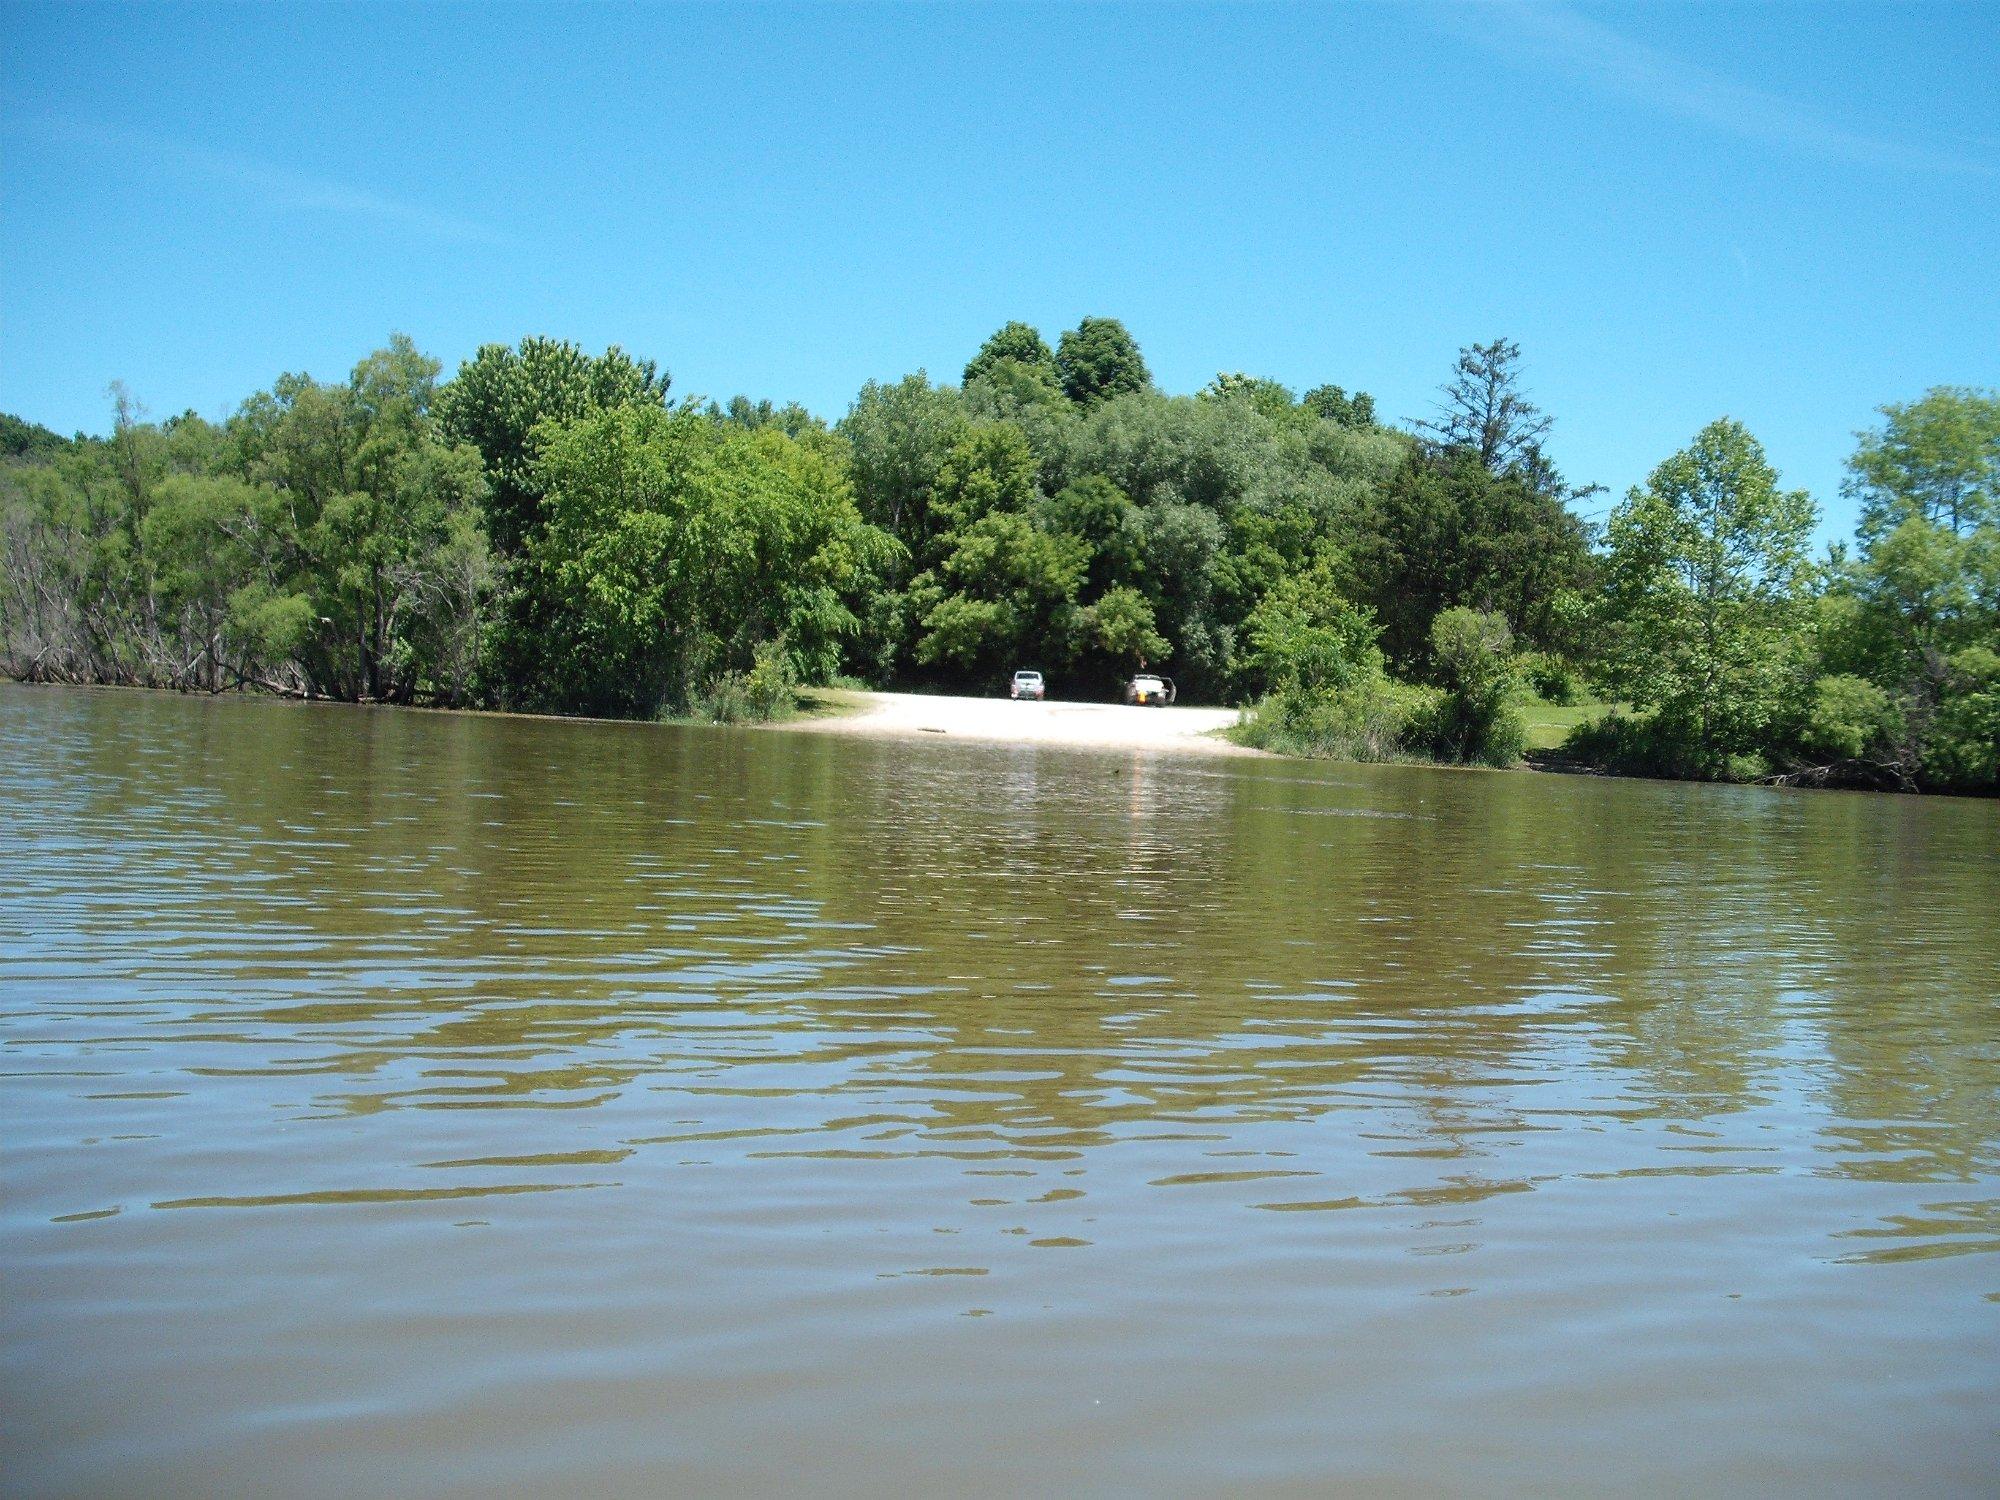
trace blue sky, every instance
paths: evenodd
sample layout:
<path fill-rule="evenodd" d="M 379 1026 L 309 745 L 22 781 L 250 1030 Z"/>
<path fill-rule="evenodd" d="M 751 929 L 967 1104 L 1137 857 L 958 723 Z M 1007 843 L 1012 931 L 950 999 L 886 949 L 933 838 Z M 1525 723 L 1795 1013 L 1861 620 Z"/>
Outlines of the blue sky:
<path fill-rule="evenodd" d="M 1018 316 L 1054 335 L 1087 313 L 1124 318 L 1164 388 L 1191 391 L 1222 369 L 1371 390 L 1389 418 L 1424 415 L 1460 344 L 1504 334 L 1523 345 L 1530 391 L 1558 419 L 1552 450 L 1567 474 L 1621 491 L 1715 415 L 1738 416 L 1845 530 L 1839 466 L 1874 407 L 1941 383 L 2000 385 L 2000 7 L 1984 6 L 1189 5 L 461 8 L 372 5 L 92 8 L 5 4 L 0 20 L 0 406 L 64 431 L 106 428 L 106 383 L 122 378 L 157 416 L 188 408 L 216 417 L 285 369 L 333 378 L 398 329 L 453 367 L 480 343 L 542 332 L 657 357 L 682 393 L 792 398 L 837 418 L 861 382 L 922 368 L 951 379 L 987 331 Z"/>

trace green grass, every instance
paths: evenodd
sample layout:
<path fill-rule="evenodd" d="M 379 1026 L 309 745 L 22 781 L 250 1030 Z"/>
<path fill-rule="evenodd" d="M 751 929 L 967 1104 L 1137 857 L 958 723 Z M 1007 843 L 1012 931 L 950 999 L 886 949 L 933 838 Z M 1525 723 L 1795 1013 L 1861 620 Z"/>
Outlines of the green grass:
<path fill-rule="evenodd" d="M 1613 706 L 1591 698 L 1572 705 L 1562 706 L 1531 699 L 1522 709 L 1527 722 L 1526 748 L 1529 752 L 1552 750 L 1559 747 L 1572 728 L 1579 724 L 1601 716 Z"/>
<path fill-rule="evenodd" d="M 798 690 L 796 719 L 817 719 L 846 717 L 861 713 L 866 705 L 860 690 L 838 687 L 805 687 Z"/>

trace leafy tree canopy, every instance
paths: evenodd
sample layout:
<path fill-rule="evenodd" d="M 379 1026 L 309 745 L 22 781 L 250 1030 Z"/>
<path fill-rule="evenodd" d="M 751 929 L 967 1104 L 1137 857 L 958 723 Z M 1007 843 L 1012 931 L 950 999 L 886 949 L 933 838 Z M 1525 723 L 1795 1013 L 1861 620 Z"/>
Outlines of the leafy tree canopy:
<path fill-rule="evenodd" d="M 1011 423 L 1001 422 L 974 427 L 958 440 L 940 463 L 935 484 L 934 513 L 950 531 L 962 531 L 980 519 L 998 510 L 1025 514 L 1037 499 L 1035 461 L 1023 433 Z"/>
<path fill-rule="evenodd" d="M 944 458 L 972 425 L 961 393 L 948 387 L 933 386 L 921 370 L 891 385 L 867 382 L 836 430 L 850 444 L 852 480 L 863 517 L 899 538 L 913 555 L 922 552 L 937 526 L 931 515 L 933 494 Z"/>
<path fill-rule="evenodd" d="M 15 458 L 46 459 L 68 447 L 68 441 L 46 427 L 7 413 L 0 413 L 0 458 Z"/>
<path fill-rule="evenodd" d="M 1205 400 L 1239 400 L 1245 402 L 1269 420 L 1285 421 L 1298 409 L 1292 390 L 1279 382 L 1238 372 L 1219 372 L 1198 395 Z"/>
<path fill-rule="evenodd" d="M 1247 663 L 1259 688 L 1337 692 L 1382 674 L 1383 658 L 1377 642 L 1379 631 L 1368 608 L 1353 602 L 1343 587 L 1344 560 L 1327 550 L 1309 568 L 1285 577 L 1261 600 L 1244 624 L 1250 649 Z"/>
<path fill-rule="evenodd" d="M 1041 376 L 1053 387 L 1060 383 L 1055 357 L 1037 329 L 1024 322 L 1010 321 L 988 337 L 965 367 L 962 381 L 968 386 L 980 379 L 989 377 L 1002 364 L 1013 363 L 1030 377 Z"/>
<path fill-rule="evenodd" d="M 1990 523 L 2000 523 L 2000 392 L 1937 386 L 1916 402 L 1884 405 L 1882 427 L 1862 433 L 1842 490 L 1861 505 L 1860 537 L 1865 545 L 1913 516 L 1958 535 Z"/>
<path fill-rule="evenodd" d="M 552 619 L 565 706 L 587 710 L 648 713 L 685 705 L 721 672 L 754 670 L 759 646 L 778 642 L 802 678 L 823 680 L 838 661 L 840 641 L 858 627 L 845 595 L 883 557 L 887 540 L 862 521 L 841 466 L 824 451 L 769 429 L 748 432 L 692 411 L 630 405 L 601 410 L 552 433 L 533 476 L 546 498 L 547 525 L 533 542 L 532 561 L 554 597 Z"/>
<path fill-rule="evenodd" d="M 1761 446 L 1741 424 L 1724 417 L 1703 428 L 1691 445 L 1656 467 L 1644 488 L 1635 487 L 1610 516 L 1602 622 L 1607 634 L 1601 674 L 1609 690 L 1626 702 L 1654 712 L 1658 729 L 1678 746 L 1673 757 L 1684 770 L 1713 775 L 1732 756 L 1751 753 L 1781 713 L 1806 616 L 1807 590 L 1813 575 L 1808 549 L 1818 510 L 1804 490 L 1783 490 Z"/>
<path fill-rule="evenodd" d="M 615 345 L 594 357 L 571 342 L 528 336 L 516 348 L 496 343 L 482 346 L 438 394 L 437 417 L 447 439 L 471 444 L 482 456 L 490 484 L 489 517 L 494 542 L 505 555 L 519 551 L 539 524 L 538 491 L 534 488 L 535 432 L 542 423 L 560 424 L 623 406 L 664 407 L 671 378 L 652 361 L 633 358 Z"/>
<path fill-rule="evenodd" d="M 2000 392 L 1945 386 L 1890 406 L 1858 440 L 1845 487 L 1862 513 L 1856 542 L 1816 566 L 1808 551 L 1815 512 L 1736 422 L 1714 422 L 1629 494 L 1596 545 L 1544 450 L 1550 422 L 1521 391 L 1518 345 L 1468 344 L 1423 435 L 1380 426 L 1368 395 L 1223 372 L 1193 397 L 1160 393 L 1123 325 L 1091 317 L 1049 348 L 1025 323 L 998 329 L 968 364 L 963 389 L 915 376 L 865 386 L 834 430 L 800 406 L 746 397 L 669 407 L 666 378 L 650 363 L 543 339 L 485 347 L 441 385 L 439 364 L 398 335 L 335 381 L 283 374 L 220 425 L 188 412 L 157 422 L 115 384 L 110 436 L 65 439 L 14 418 L 0 423 L 0 663 L 22 677 L 618 713 L 765 713 L 838 670 L 879 682 L 991 687 L 1016 666 L 1041 666 L 1065 692 L 1106 693 L 1139 663 L 1168 661 L 1190 702 L 1260 694 L 1250 736 L 1276 748 L 1374 758 L 1415 753 L 1503 764 L 1515 753 L 1520 683 L 1567 703 L 1589 679 L 1620 706 L 1577 730 L 1568 754 L 1621 770 L 1993 791 L 2000 776 Z"/>
<path fill-rule="evenodd" d="M 1365 429 L 1375 424 L 1375 404 L 1372 395 L 1358 391 L 1350 395 L 1339 385 L 1325 384 L 1307 391 L 1301 399 L 1301 405 L 1319 417 L 1347 428 Z"/>
<path fill-rule="evenodd" d="M 1055 358 L 1064 394 L 1080 406 L 1091 406 L 1117 395 L 1141 391 L 1150 387 L 1151 378 L 1136 342 L 1121 322 L 1114 318 L 1085 317 L 1075 329 L 1062 333 Z"/>
<path fill-rule="evenodd" d="M 1564 644 L 1556 605 L 1565 591 L 1583 585 L 1591 568 L 1585 528 L 1560 502 L 1538 491 L 1518 474 L 1495 476 L 1466 448 L 1418 454 L 1366 498 L 1353 544 L 1356 571 L 1367 581 L 1363 595 L 1378 610 L 1390 659 L 1405 672 L 1419 669 L 1427 651 L 1431 618 L 1439 609 L 1457 606 L 1500 612 L 1514 632 L 1543 647 Z"/>

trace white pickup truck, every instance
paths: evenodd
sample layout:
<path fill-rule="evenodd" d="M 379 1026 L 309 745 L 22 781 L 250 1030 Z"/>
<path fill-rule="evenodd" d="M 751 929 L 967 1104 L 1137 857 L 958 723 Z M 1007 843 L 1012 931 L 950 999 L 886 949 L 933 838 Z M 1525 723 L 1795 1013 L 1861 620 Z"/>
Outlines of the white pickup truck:
<path fill-rule="evenodd" d="M 1148 705 L 1167 705 L 1175 701 L 1177 691 L 1172 679 L 1153 674 L 1142 673 L 1133 677 L 1124 688 L 1124 700 L 1127 704 L 1143 706 Z"/>

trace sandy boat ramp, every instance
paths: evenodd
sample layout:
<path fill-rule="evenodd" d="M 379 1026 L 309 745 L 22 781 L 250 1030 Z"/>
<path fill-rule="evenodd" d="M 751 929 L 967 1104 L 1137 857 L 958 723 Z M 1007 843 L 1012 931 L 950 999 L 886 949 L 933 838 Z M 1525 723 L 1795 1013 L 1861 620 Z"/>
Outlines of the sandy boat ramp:
<path fill-rule="evenodd" d="M 1225 708 L 1153 707 L 1055 701 L 1039 702 L 992 698 L 848 691 L 826 694 L 834 713 L 789 722 L 778 727 L 787 732 L 1093 748 L 1166 751 L 1214 755 L 1255 755 L 1216 733 L 1237 721 L 1237 711 Z"/>

